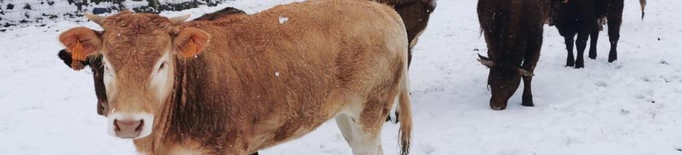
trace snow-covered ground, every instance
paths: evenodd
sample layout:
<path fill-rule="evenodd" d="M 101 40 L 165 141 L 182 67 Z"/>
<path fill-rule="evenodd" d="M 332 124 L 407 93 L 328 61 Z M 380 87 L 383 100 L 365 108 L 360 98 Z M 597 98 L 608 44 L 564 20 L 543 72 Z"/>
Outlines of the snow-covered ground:
<path fill-rule="evenodd" d="M 626 0 L 619 50 L 619 60 L 614 63 L 607 63 L 608 39 L 606 32 L 600 34 L 598 58 L 594 60 L 586 58 L 585 69 L 564 68 L 566 53 L 563 40 L 554 27 L 545 27 L 545 38 L 542 53 L 533 83 L 536 107 L 521 107 L 520 91 L 513 97 L 506 111 L 491 111 L 488 105 L 490 94 L 486 87 L 487 69 L 476 61 L 476 53 L 486 54 L 485 43 L 479 33 L 479 25 L 475 14 L 476 0 L 440 0 L 427 29 L 416 48 L 410 73 L 415 127 L 412 153 L 417 155 L 442 154 L 473 155 L 667 155 L 682 154 L 682 28 L 680 0 L 658 0 L 649 2 L 645 21 L 640 20 L 639 6 L 635 0 Z M 61 21 L 42 27 L 26 27 L 0 33 L 0 154 L 18 155 L 29 154 L 135 154 L 132 141 L 113 138 L 106 133 L 105 118 L 97 115 L 91 74 L 87 71 L 74 72 L 63 64 L 55 54 L 63 47 L 56 39 L 59 32 L 80 25 L 101 29 L 93 23 L 80 23 Z M 303 138 L 262 151 L 262 155 L 316 155 L 320 154 L 343 155 L 352 154 L 334 122 L 330 121 Z M 233 6 L 253 13 L 275 5 L 288 3 L 292 0 L 240 0 L 214 7 L 206 7 L 178 12 L 167 12 L 163 15 L 177 15 L 191 12 L 194 17 L 228 6 Z M 383 134 L 383 145 L 386 154 L 397 154 L 397 125 L 386 123 Z"/>

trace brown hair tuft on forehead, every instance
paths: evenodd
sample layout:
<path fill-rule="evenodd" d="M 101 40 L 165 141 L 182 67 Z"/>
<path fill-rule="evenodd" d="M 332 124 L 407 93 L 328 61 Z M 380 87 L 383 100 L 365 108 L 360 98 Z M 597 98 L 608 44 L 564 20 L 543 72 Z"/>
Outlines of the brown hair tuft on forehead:
<path fill-rule="evenodd" d="M 156 14 L 142 13 L 135 13 L 129 10 L 125 10 L 115 15 L 110 16 L 103 22 L 102 26 L 105 30 L 119 32 L 125 32 L 131 34 L 150 33 L 154 31 L 164 31 L 169 32 L 173 29 L 173 25 L 168 18 Z"/>

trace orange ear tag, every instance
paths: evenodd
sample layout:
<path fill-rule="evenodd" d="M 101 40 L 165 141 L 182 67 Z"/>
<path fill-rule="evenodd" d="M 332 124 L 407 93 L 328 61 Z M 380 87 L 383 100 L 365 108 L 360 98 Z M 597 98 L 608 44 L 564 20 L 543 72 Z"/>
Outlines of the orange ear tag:
<path fill-rule="evenodd" d="M 84 53 L 84 49 L 81 43 L 77 41 L 75 46 L 69 50 L 71 52 L 72 56 L 72 60 L 71 65 L 72 69 L 73 69 L 77 71 L 83 69 L 84 67 L 81 63 L 81 62 L 86 60 L 86 54 Z"/>

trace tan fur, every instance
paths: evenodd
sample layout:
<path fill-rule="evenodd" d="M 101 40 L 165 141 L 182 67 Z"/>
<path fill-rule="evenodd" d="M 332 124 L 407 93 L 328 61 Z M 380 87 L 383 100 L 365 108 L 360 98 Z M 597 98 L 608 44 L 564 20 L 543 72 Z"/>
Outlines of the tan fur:
<path fill-rule="evenodd" d="M 170 154 L 186 152 L 205 154 L 247 154 L 303 136 L 344 110 L 358 115 L 349 116 L 362 126 L 362 132 L 370 136 L 379 148 L 376 153 L 380 154 L 380 130 L 398 94 L 401 111 L 401 141 L 403 154 L 407 154 L 410 142 L 411 122 L 406 72 L 408 40 L 400 16 L 391 8 L 385 5 L 361 0 L 309 0 L 311 1 L 283 5 L 252 15 L 237 16 L 229 20 L 188 22 L 174 26 L 167 18 L 156 15 L 124 12 L 106 18 L 102 24 L 104 31 L 101 47 L 103 56 L 116 73 L 116 87 L 107 89 L 111 108 L 117 111 L 154 113 L 154 124 L 151 136 L 135 140 L 136 150 L 146 154 Z M 169 64 L 175 74 L 173 90 L 162 103 L 155 102 L 154 94 L 146 85 L 158 59 L 170 49 L 177 58 Z M 285 23 L 279 23 L 279 17 L 290 18 Z"/>

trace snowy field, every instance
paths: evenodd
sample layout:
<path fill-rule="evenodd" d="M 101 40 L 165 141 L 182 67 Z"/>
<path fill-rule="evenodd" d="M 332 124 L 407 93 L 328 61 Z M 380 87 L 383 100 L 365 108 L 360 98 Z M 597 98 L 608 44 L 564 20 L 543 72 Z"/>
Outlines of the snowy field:
<path fill-rule="evenodd" d="M 490 94 L 486 87 L 487 69 L 476 61 L 477 52 L 485 55 L 486 47 L 480 34 L 476 14 L 476 0 L 440 0 L 427 29 L 414 51 L 414 57 L 410 73 L 415 127 L 412 154 L 420 155 L 682 155 L 682 19 L 682 0 L 655 0 L 648 3 L 646 20 L 640 20 L 639 5 L 636 0 L 626 0 L 619 50 L 619 60 L 608 64 L 606 58 L 609 48 L 607 32 L 600 33 L 597 60 L 585 59 L 585 69 L 564 68 L 566 53 L 563 39 L 554 27 L 546 26 L 543 48 L 533 82 L 536 107 L 521 107 L 521 90 L 510 101 L 506 111 L 491 111 L 488 104 Z M 135 153 L 132 141 L 113 138 L 106 133 L 105 118 L 96 114 L 94 89 L 90 71 L 74 72 L 63 64 L 56 55 L 62 47 L 56 37 L 66 29 L 81 25 L 101 30 L 93 22 L 83 23 L 60 21 L 44 27 L 29 27 L 0 32 L 0 154 L 15 155 L 33 154 L 76 155 L 114 155 Z M 261 155 L 347 155 L 351 153 L 334 122 L 330 121 L 303 138 L 262 151 Z M 230 6 L 254 13 L 292 0 L 241 0 L 214 7 L 207 7 L 179 12 L 167 12 L 163 15 L 176 15 L 191 13 L 195 17 Z M 397 154 L 397 125 L 387 123 L 382 134 L 385 154 Z"/>

